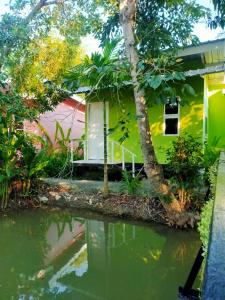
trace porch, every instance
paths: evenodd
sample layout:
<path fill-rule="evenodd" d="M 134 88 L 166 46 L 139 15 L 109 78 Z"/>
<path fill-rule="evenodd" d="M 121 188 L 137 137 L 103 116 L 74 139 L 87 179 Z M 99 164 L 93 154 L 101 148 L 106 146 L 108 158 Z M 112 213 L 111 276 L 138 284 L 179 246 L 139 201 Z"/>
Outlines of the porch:
<path fill-rule="evenodd" d="M 116 166 L 120 167 L 124 171 L 128 167 L 129 170 L 131 165 L 131 168 L 132 176 L 135 177 L 136 169 L 135 159 L 136 155 L 128 149 L 119 143 L 115 141 L 108 141 L 107 144 L 107 165 L 112 166 Z M 91 158 L 89 154 L 90 152 L 89 147 L 91 146 L 89 142 L 86 140 L 76 140 L 78 139 L 71 141 L 70 151 L 71 155 L 70 154 L 71 163 L 74 164 L 81 166 L 100 166 L 104 165 L 104 160 L 101 153 L 99 154 L 100 158 L 94 159 L 96 158 Z M 83 159 L 79 160 L 75 160 L 74 157 L 74 149 L 76 148 L 78 144 L 82 144 L 83 150 Z M 130 157 L 131 161 L 131 163 L 127 162 L 125 158 Z"/>

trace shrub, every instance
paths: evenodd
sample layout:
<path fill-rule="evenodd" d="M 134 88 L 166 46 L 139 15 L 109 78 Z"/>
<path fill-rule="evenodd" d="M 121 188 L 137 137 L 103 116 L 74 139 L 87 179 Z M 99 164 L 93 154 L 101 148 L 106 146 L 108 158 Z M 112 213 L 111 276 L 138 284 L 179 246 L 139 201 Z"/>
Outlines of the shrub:
<path fill-rule="evenodd" d="M 218 139 L 214 139 L 212 143 L 211 144 L 205 143 L 204 151 L 203 162 L 206 173 L 206 178 L 207 176 L 207 175 L 211 166 L 213 166 L 218 159 L 219 158 L 220 150 L 217 146 L 218 146 Z"/>
<path fill-rule="evenodd" d="M 121 190 L 123 192 L 127 192 L 129 194 L 136 194 L 138 190 L 141 186 L 142 184 L 141 179 L 139 174 L 137 174 L 134 178 L 131 173 L 132 172 L 129 172 L 126 170 L 122 172 Z"/>
<path fill-rule="evenodd" d="M 168 169 L 171 175 L 170 182 L 173 188 L 173 191 L 177 196 L 183 208 L 187 208 L 193 198 L 193 190 L 194 188 L 203 186 L 203 178 L 202 174 L 203 168 L 203 149 L 202 144 L 193 137 L 189 135 L 185 135 L 183 136 L 179 136 L 177 140 L 173 142 L 172 147 L 167 151 Z"/>
<path fill-rule="evenodd" d="M 48 163 L 47 164 L 45 168 L 44 167 L 45 176 L 50 177 L 57 177 L 66 178 L 70 177 L 74 175 L 74 164 L 71 164 L 71 160 L 70 152 L 66 152 L 54 151 L 54 152 L 47 156 Z M 81 159 L 80 155 L 76 152 L 73 153 L 74 160 L 78 160 Z"/>
<path fill-rule="evenodd" d="M 31 180 L 37 177 L 42 173 L 44 168 L 47 164 L 47 162 L 44 150 L 38 151 L 35 149 L 30 138 L 22 131 L 17 131 L 12 129 L 10 131 L 2 125 L 0 125 L 0 193 L 1 205 L 2 209 L 7 207 L 10 196 L 19 192 L 22 195 L 26 195 L 30 193 Z"/>
<path fill-rule="evenodd" d="M 211 222 L 212 218 L 213 206 L 214 199 L 215 197 L 216 181 L 218 162 L 217 164 L 217 160 L 210 168 L 208 174 L 210 185 L 210 201 L 206 202 L 201 212 L 201 218 L 199 223 L 198 224 L 198 230 L 200 234 L 200 238 L 203 244 L 204 250 L 204 255 L 206 255 L 207 254 L 209 238 Z"/>
<path fill-rule="evenodd" d="M 58 152 L 55 152 L 51 154 L 53 155 L 48 156 L 48 163 L 44 170 L 45 172 L 45 176 L 50 177 L 65 177 L 71 174 L 71 166 L 70 159 L 67 154 Z"/>
<path fill-rule="evenodd" d="M 206 202 L 202 209 L 201 214 L 201 219 L 199 223 L 198 224 L 198 230 L 200 234 L 200 238 L 203 244 L 204 253 L 206 254 L 207 252 L 208 247 L 209 235 L 210 230 L 211 222 L 213 207 L 213 200 L 208 200 L 210 201 Z"/>

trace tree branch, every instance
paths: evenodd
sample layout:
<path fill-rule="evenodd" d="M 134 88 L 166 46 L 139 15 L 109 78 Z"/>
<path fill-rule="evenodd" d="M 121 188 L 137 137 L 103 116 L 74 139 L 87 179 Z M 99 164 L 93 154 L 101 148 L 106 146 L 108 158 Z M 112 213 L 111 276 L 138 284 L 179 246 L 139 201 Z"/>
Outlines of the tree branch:
<path fill-rule="evenodd" d="M 26 18 L 25 21 L 25 23 L 29 23 L 42 8 L 48 6 L 56 4 L 61 4 L 65 1 L 63 0 L 54 0 L 50 1 L 44 0 L 40 0 L 33 8 Z"/>
<path fill-rule="evenodd" d="M 38 2 L 33 8 L 24 20 L 24 24 L 27 25 L 28 25 L 31 20 L 35 17 L 42 8 L 48 6 L 53 5 L 57 5 L 62 4 L 67 0 L 39 0 Z M 10 47 L 5 47 L 4 52 L 4 57 L 8 57 L 12 50 Z M 0 63 L 0 72 L 2 67 L 4 63 L 4 61 L 1 65 Z"/>

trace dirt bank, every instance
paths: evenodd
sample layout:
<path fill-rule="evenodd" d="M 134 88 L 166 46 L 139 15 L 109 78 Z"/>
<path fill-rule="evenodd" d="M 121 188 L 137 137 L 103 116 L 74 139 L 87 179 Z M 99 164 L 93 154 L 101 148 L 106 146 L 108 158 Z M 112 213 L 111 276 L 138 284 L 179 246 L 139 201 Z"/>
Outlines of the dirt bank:
<path fill-rule="evenodd" d="M 155 222 L 163 224 L 167 224 L 166 214 L 159 200 L 153 197 L 149 197 L 129 195 L 122 195 L 118 193 L 112 192 L 107 199 L 104 199 L 100 190 L 98 189 L 86 189 L 82 184 L 78 186 L 64 180 L 65 181 L 55 181 L 47 182 L 42 180 L 39 184 L 38 198 L 41 203 L 53 207 L 84 209 L 97 212 L 103 214 L 119 217 L 145 221 L 151 222 Z"/>
<path fill-rule="evenodd" d="M 38 180 L 38 181 L 34 183 L 34 190 L 31 196 L 19 199 L 18 198 L 10 200 L 8 210 L 13 210 L 35 208 L 46 206 L 53 207 L 79 209 L 96 212 L 105 215 L 149 222 L 154 222 L 182 228 L 190 227 L 194 228 L 199 220 L 199 213 L 194 211 L 185 212 L 181 215 L 175 215 L 175 222 L 169 220 L 165 211 L 158 198 L 155 197 L 148 191 L 143 186 L 138 195 L 121 194 L 119 191 L 119 183 L 110 183 L 110 190 L 111 192 L 108 198 L 103 198 L 101 190 L 102 186 L 102 182 L 94 181 L 82 181 L 58 179 L 49 178 L 49 179 Z"/>

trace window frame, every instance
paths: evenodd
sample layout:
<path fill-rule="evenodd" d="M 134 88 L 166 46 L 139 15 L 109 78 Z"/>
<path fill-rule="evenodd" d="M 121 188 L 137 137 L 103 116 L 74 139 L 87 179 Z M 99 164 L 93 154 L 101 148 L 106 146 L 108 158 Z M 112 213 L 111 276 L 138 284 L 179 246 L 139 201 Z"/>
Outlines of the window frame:
<path fill-rule="evenodd" d="M 175 114 L 166 114 L 166 104 L 164 104 L 164 112 L 163 129 L 163 136 L 179 136 L 180 134 L 180 104 L 178 100 L 177 102 L 178 108 L 178 112 Z M 166 120 L 168 119 L 176 119 L 178 120 L 177 129 L 177 133 L 175 134 L 168 134 L 164 131 L 166 131 Z"/>

